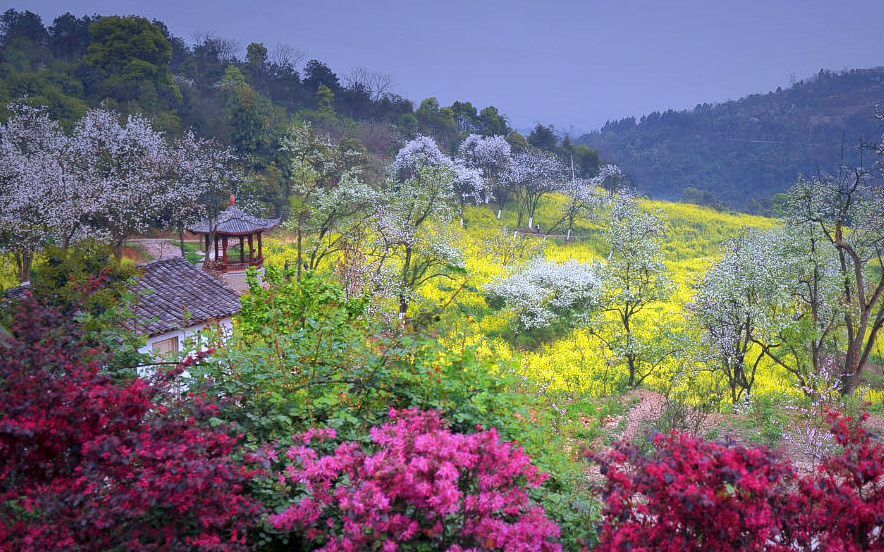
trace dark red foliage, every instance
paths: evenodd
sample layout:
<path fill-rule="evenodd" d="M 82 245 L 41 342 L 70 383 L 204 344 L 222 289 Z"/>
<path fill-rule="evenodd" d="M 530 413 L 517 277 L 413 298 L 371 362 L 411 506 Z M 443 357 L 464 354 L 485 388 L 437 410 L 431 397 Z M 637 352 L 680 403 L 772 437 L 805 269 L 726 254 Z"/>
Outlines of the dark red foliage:
<path fill-rule="evenodd" d="M 243 487 L 253 474 L 232 459 L 237 440 L 223 433 L 206 429 L 199 422 L 212 414 L 215 407 L 197 400 L 188 401 L 186 417 L 183 404 L 167 403 L 162 407 L 155 401 L 158 387 L 140 379 L 118 385 L 100 372 L 101 358 L 95 350 L 84 349 L 80 328 L 52 310 L 27 300 L 15 316 L 12 337 L 0 337 L 0 550 L 33 551 L 56 550 L 99 551 L 119 549 L 148 551 L 189 549 L 231 551 L 245 549 L 245 532 L 259 516 L 259 507 L 244 494 Z"/>
<path fill-rule="evenodd" d="M 635 445 L 621 444 L 608 453 L 588 455 L 599 464 L 606 481 L 602 489 L 605 502 L 599 551 L 670 552 L 733 550 L 754 551 L 824 550 L 828 552 L 884 551 L 884 446 L 863 427 L 862 421 L 831 412 L 832 431 L 844 451 L 826 459 L 818 473 L 798 478 L 789 462 L 780 458 L 767 449 L 712 443 L 677 432 L 654 436 L 654 452 L 644 456 Z"/>
<path fill-rule="evenodd" d="M 865 412 L 859 419 L 830 411 L 829 416 L 834 436 L 844 452 L 827 459 L 822 466 L 819 474 L 802 480 L 801 491 L 808 504 L 804 526 L 810 528 L 813 537 L 823 551 L 837 552 L 884 551 L 884 446 L 880 441 L 876 441 L 862 423 L 869 417 Z"/>
<path fill-rule="evenodd" d="M 793 479 L 792 469 L 780 462 L 765 449 L 750 449 L 707 442 L 674 431 L 671 435 L 654 436 L 655 450 L 651 456 L 643 456 L 636 446 L 622 445 L 604 456 L 594 455 L 607 479 L 603 490 L 606 504 L 599 551 L 649 551 L 788 550 L 776 542 L 782 532 L 781 521 L 788 518 L 791 505 L 786 484 Z"/>

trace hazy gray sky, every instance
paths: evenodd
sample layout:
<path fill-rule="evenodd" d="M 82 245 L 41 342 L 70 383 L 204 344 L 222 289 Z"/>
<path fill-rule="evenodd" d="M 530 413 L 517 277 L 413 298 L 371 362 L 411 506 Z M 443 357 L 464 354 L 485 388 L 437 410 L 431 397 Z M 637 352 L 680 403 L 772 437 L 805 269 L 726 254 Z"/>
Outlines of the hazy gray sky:
<path fill-rule="evenodd" d="M 359 65 L 392 74 L 395 91 L 417 102 L 433 95 L 445 106 L 456 100 L 468 100 L 479 108 L 493 104 L 508 116 L 512 125 L 521 129 L 542 121 L 573 132 L 597 128 L 607 120 L 669 108 L 689 108 L 701 102 L 719 102 L 788 85 L 792 74 L 801 79 L 824 68 L 835 69 L 884 65 L 884 0 L 699 0 L 471 1 L 368 0 L 354 1 L 86 0 L 74 2 L 31 0 L 13 7 L 39 12 L 47 26 L 61 13 L 137 14 L 164 21 L 173 33 L 189 41 L 195 31 L 208 30 L 237 40 L 244 46 L 250 42 L 286 43 L 323 62 L 340 75 Z"/>

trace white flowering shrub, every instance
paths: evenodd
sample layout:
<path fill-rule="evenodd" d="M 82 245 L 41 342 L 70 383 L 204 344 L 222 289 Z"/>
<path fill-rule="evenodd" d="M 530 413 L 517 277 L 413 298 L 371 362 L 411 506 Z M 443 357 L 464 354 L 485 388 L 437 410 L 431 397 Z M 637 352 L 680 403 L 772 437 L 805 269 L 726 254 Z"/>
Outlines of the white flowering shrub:
<path fill-rule="evenodd" d="M 502 305 L 513 314 L 518 330 L 529 330 L 543 328 L 562 323 L 572 326 L 583 325 L 599 305 L 602 281 L 595 266 L 573 260 L 560 263 L 538 258 L 508 276 L 495 279 L 484 287 L 489 303 Z"/>

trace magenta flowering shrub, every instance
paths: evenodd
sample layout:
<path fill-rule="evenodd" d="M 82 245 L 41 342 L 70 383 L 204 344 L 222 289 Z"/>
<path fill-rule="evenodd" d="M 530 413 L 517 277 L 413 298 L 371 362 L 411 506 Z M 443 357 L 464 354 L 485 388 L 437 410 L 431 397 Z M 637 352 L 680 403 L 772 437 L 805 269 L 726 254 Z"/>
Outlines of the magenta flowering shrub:
<path fill-rule="evenodd" d="M 589 455 L 598 463 L 607 480 L 602 490 L 606 505 L 598 552 L 639 551 L 703 552 L 715 550 L 784 551 L 791 549 L 784 541 L 784 523 L 795 516 L 795 505 L 788 490 L 795 477 L 792 468 L 763 447 L 753 449 L 710 442 L 674 431 L 670 434 L 657 434 L 654 438 L 655 449 L 651 456 L 644 456 L 635 445 L 622 444 L 607 453 Z"/>
<path fill-rule="evenodd" d="M 414 410 L 390 411 L 390 422 L 371 429 L 371 446 L 351 442 L 339 443 L 330 454 L 322 454 L 318 448 L 333 449 L 335 433 L 332 429 L 307 431 L 286 453 L 292 463 L 280 474 L 280 484 L 291 484 L 298 492 L 298 501 L 279 514 L 270 516 L 269 522 L 276 530 L 297 532 L 322 551 L 380 550 L 438 550 L 457 551 L 499 550 L 516 552 L 559 551 L 559 526 L 548 519 L 543 508 L 532 503 L 526 490 L 540 485 L 548 475 L 539 473 L 521 447 L 502 441 L 494 429 L 471 434 L 452 433 L 437 412 Z"/>

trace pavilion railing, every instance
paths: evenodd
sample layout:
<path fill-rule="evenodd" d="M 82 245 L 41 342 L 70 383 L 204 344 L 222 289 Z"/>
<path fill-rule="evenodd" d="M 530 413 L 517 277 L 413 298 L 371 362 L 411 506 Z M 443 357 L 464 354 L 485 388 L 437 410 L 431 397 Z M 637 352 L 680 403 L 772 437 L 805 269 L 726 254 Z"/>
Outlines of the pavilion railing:
<path fill-rule="evenodd" d="M 233 271 L 240 271 L 245 270 L 250 267 L 254 267 L 259 268 L 263 267 L 264 257 L 257 257 L 250 261 L 234 261 L 228 260 L 226 263 L 222 260 L 216 261 L 210 260 L 206 260 L 204 264 L 204 269 L 208 272 L 216 272 L 225 273 Z"/>

